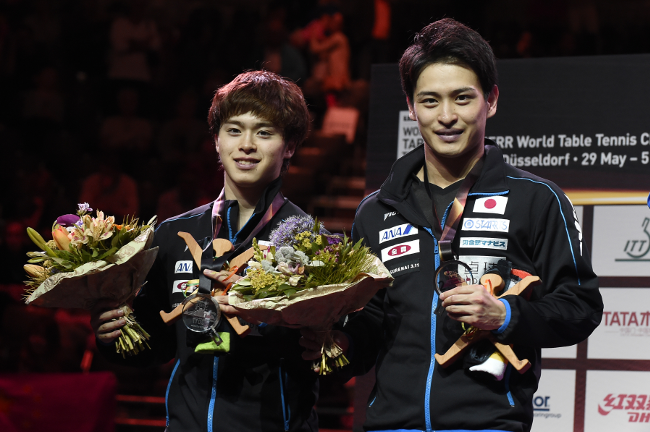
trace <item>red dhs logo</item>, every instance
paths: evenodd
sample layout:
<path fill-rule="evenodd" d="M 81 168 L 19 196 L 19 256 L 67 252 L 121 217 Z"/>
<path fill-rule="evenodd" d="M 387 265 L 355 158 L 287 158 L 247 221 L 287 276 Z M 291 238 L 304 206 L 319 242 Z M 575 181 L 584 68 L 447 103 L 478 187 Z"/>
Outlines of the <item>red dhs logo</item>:
<path fill-rule="evenodd" d="M 605 416 L 616 410 L 626 411 L 628 415 L 628 422 L 641 422 L 650 423 L 650 401 L 647 395 L 625 394 L 617 394 L 619 395 L 608 394 L 604 399 L 602 403 L 598 405 L 598 411 L 601 415 Z"/>
<path fill-rule="evenodd" d="M 411 246 L 407 245 L 400 245 L 393 248 L 388 251 L 388 255 L 392 257 L 396 257 L 400 255 L 404 254 L 410 251 L 411 250 Z"/>

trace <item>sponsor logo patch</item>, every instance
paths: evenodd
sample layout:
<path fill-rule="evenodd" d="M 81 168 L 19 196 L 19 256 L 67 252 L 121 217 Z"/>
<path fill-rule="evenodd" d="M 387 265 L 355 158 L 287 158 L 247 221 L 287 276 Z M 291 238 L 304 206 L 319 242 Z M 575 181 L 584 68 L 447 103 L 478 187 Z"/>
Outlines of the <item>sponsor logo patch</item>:
<path fill-rule="evenodd" d="M 186 287 L 188 280 L 176 280 L 173 282 L 172 293 L 172 294 L 177 293 L 183 293 Z"/>
<path fill-rule="evenodd" d="M 418 229 L 409 224 L 402 224 L 404 225 L 395 226 L 379 232 L 379 242 L 380 244 L 384 242 L 403 237 L 411 235 L 414 235 L 418 233 Z"/>
<path fill-rule="evenodd" d="M 505 211 L 508 200 L 508 198 L 504 196 L 493 196 L 481 198 L 476 200 L 473 209 L 474 213 L 488 213 L 499 214 L 503 215 Z"/>
<path fill-rule="evenodd" d="M 401 263 L 393 268 L 388 268 L 389 271 L 393 277 L 394 277 L 409 273 L 419 270 L 419 260 L 414 260 L 405 263 Z"/>
<path fill-rule="evenodd" d="M 480 277 L 495 266 L 499 260 L 504 259 L 504 257 L 482 256 L 469 256 L 461 255 L 458 259 L 468 265 L 472 273 L 473 279 L 473 283 L 478 284 Z M 470 276 L 462 266 L 459 266 L 459 273 L 462 278 L 468 281 L 471 279 Z"/>
<path fill-rule="evenodd" d="M 507 250 L 508 243 L 507 239 L 490 238 L 474 237 L 465 237 L 460 239 L 460 248 L 479 248 L 501 250 Z"/>
<path fill-rule="evenodd" d="M 509 232 L 509 225 L 510 221 L 507 219 L 479 218 L 467 218 L 463 220 L 462 230 L 467 231 L 477 231 L 500 232 Z"/>
<path fill-rule="evenodd" d="M 389 217 L 393 216 L 397 214 L 397 212 L 389 212 L 384 214 L 384 221 Z"/>
<path fill-rule="evenodd" d="M 419 247 L 419 240 L 415 240 L 408 242 L 399 244 L 388 247 L 381 250 L 381 258 L 384 263 L 395 258 L 399 258 L 405 256 L 415 254 L 420 252 Z"/>
<path fill-rule="evenodd" d="M 183 260 L 181 261 L 177 261 L 175 265 L 175 268 L 174 273 L 192 273 L 193 267 L 193 261 L 189 260 Z"/>

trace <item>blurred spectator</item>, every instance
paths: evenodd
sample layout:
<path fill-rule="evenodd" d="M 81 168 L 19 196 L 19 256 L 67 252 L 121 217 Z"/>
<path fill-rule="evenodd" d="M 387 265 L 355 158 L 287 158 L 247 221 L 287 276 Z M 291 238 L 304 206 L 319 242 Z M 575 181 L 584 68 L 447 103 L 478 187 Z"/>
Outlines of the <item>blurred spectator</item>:
<path fill-rule="evenodd" d="M 176 186 L 160 195 L 158 202 L 156 214 L 159 222 L 171 217 L 178 215 L 194 208 L 207 203 L 214 199 L 214 197 L 206 196 L 202 187 L 200 179 L 195 171 L 188 165 L 186 169 L 182 169 L 177 176 Z"/>
<path fill-rule="evenodd" d="M 133 216 L 137 215 L 139 208 L 138 187 L 134 179 L 120 170 L 120 162 L 131 155 L 127 152 L 109 151 L 99 157 L 99 168 L 97 173 L 91 175 L 82 181 L 82 187 L 78 202 L 88 202 L 93 209 L 102 211 L 107 215 L 115 215 L 117 223 L 121 223 L 123 217 L 128 215 Z"/>
<path fill-rule="evenodd" d="M 312 76 L 309 78 L 318 82 L 322 92 L 339 92 L 346 89 L 350 83 L 349 63 L 350 53 L 348 40 L 346 35 L 342 32 L 343 22 L 343 15 L 339 11 L 332 14 L 324 14 L 326 17 L 325 37 L 321 38 L 317 37 L 313 37 L 310 41 L 310 50 L 318 59 L 312 70 Z"/>
<path fill-rule="evenodd" d="M 35 86 L 26 92 L 24 97 L 22 111 L 24 119 L 36 119 L 43 122 L 59 124 L 63 121 L 65 113 L 65 99 L 63 94 L 59 89 L 58 80 L 58 74 L 55 68 L 51 66 L 47 66 L 40 71 L 35 77 L 34 82 Z"/>
<path fill-rule="evenodd" d="M 22 285 L 26 277 L 23 267 L 27 262 L 26 253 L 37 249 L 25 232 L 28 225 L 20 221 L 13 220 L 6 223 L 0 234 L 0 260 L 3 264 L 3 269 L 0 273 L 0 285 L 11 285 L 13 284 Z"/>
<path fill-rule="evenodd" d="M 203 83 L 211 69 L 220 65 L 224 67 L 223 60 L 219 55 L 222 48 L 220 36 L 223 19 L 219 10 L 213 7 L 200 7 L 193 10 L 181 28 L 177 50 L 176 77 L 185 86 L 197 88 Z"/>
<path fill-rule="evenodd" d="M 151 58 L 160 49 L 160 39 L 155 23 L 145 16 L 148 4 L 147 0 L 131 0 L 125 4 L 129 14 L 117 18 L 113 21 L 110 31 L 110 50 L 108 77 L 113 80 L 123 80 L 149 83 L 151 79 Z"/>
<path fill-rule="evenodd" d="M 336 105 L 341 93 L 350 87 L 350 72 L 349 67 L 350 51 L 348 39 L 342 31 L 343 25 L 343 16 L 341 12 L 327 8 L 321 12 L 321 21 L 324 26 L 324 34 L 322 38 L 315 32 L 309 42 L 309 50 L 315 57 L 315 61 L 312 67 L 311 75 L 306 81 L 303 89 L 306 98 L 310 99 L 311 105 L 318 116 L 322 116 L 326 107 Z"/>
<path fill-rule="evenodd" d="M 201 144 L 208 136 L 207 123 L 203 120 L 198 120 L 196 116 L 198 100 L 195 94 L 190 91 L 186 91 L 179 96 L 176 104 L 174 117 L 165 123 L 160 130 L 157 143 L 158 155 L 164 162 L 172 167 L 191 157 L 198 152 Z"/>
<path fill-rule="evenodd" d="M 267 21 L 262 36 L 262 45 L 259 50 L 253 51 L 255 60 L 261 60 L 261 68 L 273 72 L 290 79 L 295 82 L 301 85 L 307 76 L 307 65 L 303 57 L 301 52 L 288 42 L 289 35 L 285 25 L 282 12 L 276 12 L 274 16 L 270 17 Z"/>
<path fill-rule="evenodd" d="M 58 49 L 61 37 L 61 17 L 58 10 L 58 2 L 50 0 L 37 0 L 32 2 L 33 12 L 25 18 L 25 23 L 33 32 L 35 42 L 44 46 L 51 54 L 55 55 Z"/>
<path fill-rule="evenodd" d="M 100 137 L 103 146 L 110 151 L 126 151 L 125 155 L 142 154 L 149 149 L 151 143 L 153 132 L 151 123 L 146 119 L 138 116 L 138 110 L 140 101 L 140 97 L 137 91 L 132 88 L 124 88 L 119 91 L 117 96 L 119 113 L 115 116 L 111 116 L 105 119 L 101 126 Z"/>

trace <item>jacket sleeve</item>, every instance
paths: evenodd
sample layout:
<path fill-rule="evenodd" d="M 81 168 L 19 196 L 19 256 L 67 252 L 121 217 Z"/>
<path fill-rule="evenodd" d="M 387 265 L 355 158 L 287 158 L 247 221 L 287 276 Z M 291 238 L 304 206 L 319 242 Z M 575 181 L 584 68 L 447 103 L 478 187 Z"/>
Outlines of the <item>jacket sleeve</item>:
<path fill-rule="evenodd" d="M 147 348 L 136 355 L 124 357 L 116 352 L 114 343 L 106 344 L 97 340 L 97 346 L 100 353 L 111 363 L 141 367 L 145 367 L 163 364 L 175 357 L 176 337 L 173 325 L 169 326 L 165 324 L 160 316 L 160 310 L 171 311 L 169 300 L 168 288 L 165 282 L 165 269 L 161 255 L 164 255 L 161 238 L 162 234 L 157 232 L 151 247 L 159 247 L 158 254 L 154 263 L 148 274 L 147 281 L 140 290 L 134 300 L 133 305 L 134 314 L 138 322 L 150 336 L 148 343 L 151 349 Z"/>
<path fill-rule="evenodd" d="M 362 375 L 368 372 L 374 365 L 382 345 L 383 337 L 383 319 L 384 317 L 383 306 L 386 290 L 385 288 L 378 291 L 364 308 L 360 311 L 350 315 L 347 324 L 343 327 L 342 331 L 348 335 L 350 343 L 350 347 L 348 351 L 348 357 L 353 375 Z M 354 243 L 361 239 L 367 239 L 367 234 L 363 228 L 362 219 L 358 214 L 353 225 L 352 234 L 352 239 Z"/>
<path fill-rule="evenodd" d="M 529 301 L 514 295 L 502 297 L 510 304 L 511 314 L 510 321 L 506 329 L 496 337 L 500 342 L 521 344 L 538 348 L 565 346 L 576 344 L 587 338 L 599 324 L 602 318 L 603 304 L 599 290 L 597 277 L 593 271 L 588 253 L 583 243 L 581 229 L 572 205 L 566 196 L 557 187 L 547 200 L 533 226 L 531 235 L 533 240 L 531 261 L 534 267 L 535 274 L 541 278 L 542 284 L 534 289 Z"/>

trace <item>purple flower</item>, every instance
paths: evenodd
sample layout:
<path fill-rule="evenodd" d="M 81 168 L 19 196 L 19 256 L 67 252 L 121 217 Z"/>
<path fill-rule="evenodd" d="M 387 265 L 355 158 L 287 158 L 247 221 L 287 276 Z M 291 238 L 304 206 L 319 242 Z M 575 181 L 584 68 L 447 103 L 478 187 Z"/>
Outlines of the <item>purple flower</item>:
<path fill-rule="evenodd" d="M 337 235 L 333 235 L 331 236 L 327 236 L 328 243 L 329 245 L 333 245 L 341 243 L 342 241 L 341 237 Z"/>
<path fill-rule="evenodd" d="M 80 212 L 84 214 L 90 212 L 94 211 L 93 210 L 88 203 L 79 203 L 78 206 L 78 213 L 80 213 Z"/>
<path fill-rule="evenodd" d="M 280 223 L 277 228 L 272 231 L 270 237 L 270 242 L 278 248 L 285 246 L 293 246 L 297 243 L 294 238 L 296 235 L 305 231 L 313 232 L 315 220 L 310 216 L 291 216 Z M 319 234 L 326 234 L 327 232 L 321 222 L 319 224 Z"/>
<path fill-rule="evenodd" d="M 71 214 L 67 214 L 61 216 L 57 218 L 56 223 L 61 226 L 66 227 L 74 226 L 80 219 L 81 218 L 77 215 Z"/>

